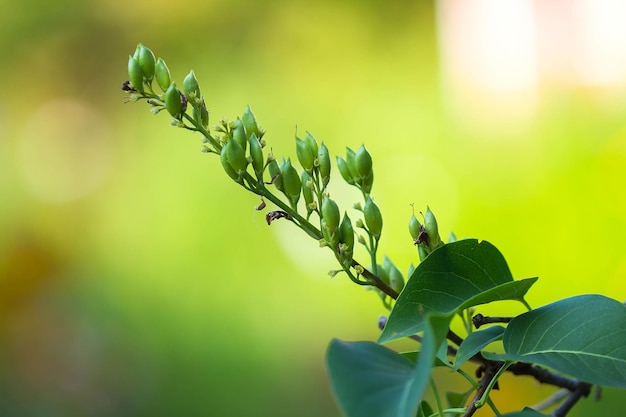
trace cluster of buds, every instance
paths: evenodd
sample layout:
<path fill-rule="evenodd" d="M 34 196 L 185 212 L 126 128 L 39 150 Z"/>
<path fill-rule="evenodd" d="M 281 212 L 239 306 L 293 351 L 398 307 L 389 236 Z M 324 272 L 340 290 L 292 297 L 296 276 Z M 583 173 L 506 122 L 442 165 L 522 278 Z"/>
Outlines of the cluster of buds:
<path fill-rule="evenodd" d="M 419 257 L 421 261 L 423 260 L 436 249 L 444 244 L 440 238 L 436 218 L 428 206 L 426 212 L 424 215 L 424 222 L 422 225 L 413 213 L 409 223 L 409 231 L 418 250 Z"/>
<path fill-rule="evenodd" d="M 266 217 L 268 224 L 278 219 L 286 219 L 293 222 L 311 236 L 319 240 L 321 245 L 329 247 L 342 267 L 352 280 L 360 284 L 369 285 L 375 283 L 384 302 L 389 306 L 389 294 L 400 291 L 404 285 L 402 273 L 386 256 L 381 264 L 375 260 L 383 225 L 382 212 L 370 196 L 374 178 L 372 157 L 362 144 L 357 151 L 347 148 L 345 158 L 337 157 L 336 161 L 340 174 L 347 183 L 360 189 L 365 203 L 353 206 L 364 216 L 356 220 L 355 227 L 363 229 L 366 234 L 356 236 L 352 221 L 345 210 L 342 216 L 340 208 L 327 192 L 331 171 L 331 162 L 328 148 L 323 142 L 319 144 L 313 135 L 306 131 L 304 138 L 295 137 L 295 146 L 297 161 L 303 170 L 298 169 L 289 158 L 276 159 L 272 152 L 265 154 L 264 130 L 260 128 L 249 105 L 240 117 L 231 122 L 222 121 L 209 132 L 209 115 L 199 83 L 193 70 L 183 79 L 181 91 L 172 80 L 169 69 L 162 58 L 156 59 L 152 51 L 140 43 L 128 61 L 128 79 L 122 87 L 132 101 L 145 99 L 155 115 L 165 109 L 172 118 L 171 125 L 202 133 L 203 151 L 219 155 L 222 167 L 229 178 L 262 198 L 257 210 L 266 208 L 265 198 L 281 209 L 269 212 Z M 428 210 L 424 226 L 417 225 L 416 245 L 427 254 L 439 244 L 434 217 Z M 371 272 L 365 273 L 365 269 L 353 259 L 355 236 L 371 256 Z M 269 190 L 272 185 L 285 196 L 287 203 Z M 319 230 L 309 222 L 314 212 L 319 219 Z M 307 216 L 298 214 L 298 206 L 303 199 Z M 156 92 L 153 86 L 155 81 L 160 91 Z M 360 275 L 366 276 L 366 281 L 359 280 Z"/>
<path fill-rule="evenodd" d="M 337 157 L 337 165 L 341 175 L 346 182 L 359 188 L 365 194 L 370 194 L 372 188 L 374 177 L 372 165 L 372 160 L 371 156 L 364 146 L 362 145 L 355 153 L 351 148 L 347 147 L 346 152 L 346 158 Z"/>

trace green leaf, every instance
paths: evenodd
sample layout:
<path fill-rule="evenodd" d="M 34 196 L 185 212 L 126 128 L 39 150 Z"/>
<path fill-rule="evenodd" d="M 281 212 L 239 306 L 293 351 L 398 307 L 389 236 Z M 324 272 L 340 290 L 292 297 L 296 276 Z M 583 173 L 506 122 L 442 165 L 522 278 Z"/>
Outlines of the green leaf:
<path fill-rule="evenodd" d="M 438 344 L 445 336 L 440 325 L 445 322 L 445 318 L 437 317 L 429 317 L 426 322 L 421 351 L 415 364 L 390 349 L 371 342 L 343 342 L 335 339 L 331 342 L 327 354 L 327 364 L 332 388 L 339 404 L 346 416 L 351 417 L 414 417 L 425 389 L 428 384 Z"/>
<path fill-rule="evenodd" d="M 621 388 L 626 388 L 626 306 L 618 301 L 599 295 L 582 295 L 561 300 L 515 317 L 509 324 L 504 332 L 503 343 L 506 354 L 499 355 L 491 354 L 486 355 L 491 359 L 502 360 L 518 360 L 543 365 L 593 384 Z"/>
<path fill-rule="evenodd" d="M 547 415 L 542 414 L 531 408 L 527 407 L 526 407 L 521 411 L 520 411 L 504 414 L 500 417 L 544 417 Z"/>
<path fill-rule="evenodd" d="M 505 329 L 503 326 L 494 326 L 481 330 L 475 331 L 468 335 L 460 345 L 457 353 L 454 365 L 453 370 L 457 370 L 469 359 L 489 344 L 497 340 L 501 339 Z"/>
<path fill-rule="evenodd" d="M 502 300 L 517 300 L 523 302 L 523 297 L 537 278 L 514 281 L 504 257 L 493 245 L 486 241 L 479 241 L 475 239 L 467 239 L 444 245 L 433 252 L 417 267 L 397 300 L 378 342 L 382 343 L 414 334 L 422 330 L 425 314 L 431 312 L 436 312 L 442 315 L 454 316 L 457 312 L 471 306 Z"/>
<path fill-rule="evenodd" d="M 464 407 L 468 400 L 471 394 L 474 392 L 474 388 L 473 388 L 464 393 L 448 392 L 446 394 L 446 400 L 449 408 L 460 408 Z"/>
<path fill-rule="evenodd" d="M 425 401 L 421 401 L 418 407 L 416 417 L 428 417 L 432 415 L 433 413 L 432 407 Z"/>

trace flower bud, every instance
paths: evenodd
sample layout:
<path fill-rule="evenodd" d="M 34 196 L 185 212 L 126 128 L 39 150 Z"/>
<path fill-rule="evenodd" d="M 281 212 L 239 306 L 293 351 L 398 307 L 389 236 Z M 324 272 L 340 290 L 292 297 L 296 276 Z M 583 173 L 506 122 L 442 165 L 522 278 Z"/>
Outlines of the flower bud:
<path fill-rule="evenodd" d="M 360 176 L 358 171 L 356 167 L 356 155 L 354 151 L 350 148 L 348 146 L 346 149 L 346 164 L 351 177 L 355 179 L 355 183 L 359 178 Z"/>
<path fill-rule="evenodd" d="M 317 156 L 318 152 L 318 145 L 316 140 L 311 133 L 307 131 L 305 135 L 305 137 L 304 141 L 308 144 L 310 149 L 311 149 L 314 156 Z"/>
<path fill-rule="evenodd" d="M 258 125 L 255 117 L 249 105 L 248 105 L 242 115 L 241 119 L 245 128 L 246 134 L 250 136 L 254 134 L 260 139 L 261 137 Z"/>
<path fill-rule="evenodd" d="M 424 216 L 424 228 L 428 235 L 428 246 L 431 251 L 437 248 L 440 243 L 440 239 L 438 231 L 438 227 L 436 219 L 432 211 L 427 206 L 427 210 Z"/>
<path fill-rule="evenodd" d="M 315 155 L 307 142 L 297 137 L 296 138 L 296 154 L 301 166 L 308 172 L 311 173 L 313 168 L 314 160 Z"/>
<path fill-rule="evenodd" d="M 181 94 L 176 87 L 176 83 L 172 82 L 164 94 L 164 99 L 165 107 L 172 117 L 179 119 L 182 117 L 182 101 Z"/>
<path fill-rule="evenodd" d="M 354 179 L 351 175 L 348 168 L 346 161 L 341 157 L 337 156 L 336 160 L 337 162 L 337 166 L 340 173 L 343 178 L 348 184 L 352 185 L 356 184 Z"/>
<path fill-rule="evenodd" d="M 150 49 L 143 45 L 139 44 L 136 49 L 135 54 L 132 56 L 136 59 L 140 66 L 144 76 L 150 83 L 155 75 L 155 57 L 153 53 Z"/>
<path fill-rule="evenodd" d="M 355 154 L 355 163 L 356 169 L 360 177 L 365 178 L 371 175 L 372 169 L 372 160 L 371 156 L 364 146 L 362 144 Z"/>
<path fill-rule="evenodd" d="M 420 234 L 422 231 L 422 226 L 419 221 L 414 214 L 412 216 L 409 222 L 409 231 L 411 236 L 416 243 L 416 244 L 421 242 L 417 241 L 421 238 Z"/>
<path fill-rule="evenodd" d="M 328 197 L 324 197 L 321 210 L 324 221 L 330 232 L 334 232 L 339 225 L 340 219 L 340 214 L 339 209 L 337 205 L 333 200 Z"/>
<path fill-rule="evenodd" d="M 331 231 L 323 218 L 321 221 L 321 229 L 324 239 L 329 247 L 335 252 L 339 243 L 339 234 L 337 229 Z"/>
<path fill-rule="evenodd" d="M 223 147 L 220 156 L 220 160 L 225 171 L 233 180 L 238 181 L 239 181 L 239 176 L 232 166 L 228 160 L 226 152 L 226 147 Z"/>
<path fill-rule="evenodd" d="M 143 83 L 144 75 L 142 71 L 141 67 L 137 60 L 131 56 L 129 56 L 128 67 L 128 72 L 129 80 L 131 84 L 134 89 L 140 92 L 144 91 L 143 87 Z"/>
<path fill-rule="evenodd" d="M 303 196 L 307 207 L 307 213 L 309 213 L 314 209 L 310 208 L 314 206 L 314 196 L 312 186 L 312 179 L 310 175 L 304 170 L 301 175 L 302 191 Z"/>
<path fill-rule="evenodd" d="M 235 120 L 233 130 L 231 131 L 232 137 L 235 141 L 239 143 L 245 153 L 247 147 L 248 139 L 246 135 L 245 128 L 242 121 L 239 118 Z"/>
<path fill-rule="evenodd" d="M 250 137 L 249 142 L 250 156 L 253 168 L 255 172 L 257 179 L 262 180 L 263 171 L 264 167 L 263 154 L 261 146 L 257 136 L 253 133 Z"/>
<path fill-rule="evenodd" d="M 200 90 L 199 85 L 197 79 L 193 70 L 191 70 L 183 80 L 183 90 L 186 95 L 191 99 L 200 97 Z"/>
<path fill-rule="evenodd" d="M 349 250 L 352 251 L 354 244 L 354 232 L 351 221 L 346 212 L 344 216 L 341 223 L 339 227 L 340 241 L 348 246 Z"/>
<path fill-rule="evenodd" d="M 226 144 L 224 148 L 226 153 L 227 160 L 235 171 L 239 174 L 245 172 L 248 162 L 245 156 L 244 150 L 237 141 L 230 139 Z"/>
<path fill-rule="evenodd" d="M 276 160 L 272 159 L 268 164 L 268 167 L 267 167 L 273 183 L 279 191 L 284 192 L 282 177 L 280 168 Z"/>
<path fill-rule="evenodd" d="M 322 183 L 323 187 L 321 188 L 325 189 L 328 184 L 330 180 L 330 176 L 331 166 L 329 153 L 328 149 L 324 143 L 321 143 L 318 148 L 318 157 L 320 177 L 322 178 Z"/>
<path fill-rule="evenodd" d="M 300 197 L 301 190 L 302 186 L 301 181 L 296 169 L 292 165 L 290 159 L 287 159 L 281 166 L 280 168 L 282 176 L 284 191 L 285 195 L 287 196 L 291 203 L 292 207 L 296 208 L 295 207 Z"/>
<path fill-rule="evenodd" d="M 371 171 L 370 171 L 369 175 L 361 179 L 360 185 L 363 192 L 370 195 L 373 184 L 374 176 L 373 170 Z"/>
<path fill-rule="evenodd" d="M 420 260 L 420 261 L 424 261 L 428 255 L 428 253 L 424 245 L 418 245 L 418 253 Z"/>
<path fill-rule="evenodd" d="M 376 204 L 374 203 L 372 199 L 368 197 L 365 203 L 363 212 L 365 221 L 369 231 L 376 239 L 379 239 L 381 234 L 383 222 L 382 217 L 380 210 Z"/>
<path fill-rule="evenodd" d="M 396 292 L 400 292 L 404 286 L 404 280 L 403 276 L 401 272 L 392 262 L 386 255 L 384 258 L 383 265 L 388 274 L 389 278 L 389 284 Z"/>
<path fill-rule="evenodd" d="M 166 91 L 170 85 L 171 81 L 170 72 L 165 62 L 162 58 L 158 58 L 155 65 L 155 74 L 157 83 L 162 90 Z"/>

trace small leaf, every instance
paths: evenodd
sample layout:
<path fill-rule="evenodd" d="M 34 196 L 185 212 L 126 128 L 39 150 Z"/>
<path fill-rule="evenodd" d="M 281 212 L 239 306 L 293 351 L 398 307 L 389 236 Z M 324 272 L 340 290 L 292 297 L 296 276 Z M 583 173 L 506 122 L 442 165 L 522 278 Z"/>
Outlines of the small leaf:
<path fill-rule="evenodd" d="M 599 295 L 583 295 L 561 300 L 515 317 L 509 324 L 504 332 L 503 343 L 506 353 L 501 355 L 487 354 L 488 358 L 499 360 L 518 360 L 543 365 L 593 384 L 621 388 L 626 388 L 626 306 L 618 301 Z"/>
<path fill-rule="evenodd" d="M 474 388 L 473 388 L 464 393 L 446 392 L 446 400 L 449 408 L 460 408 L 464 407 L 468 400 L 470 396 L 474 391 Z"/>
<path fill-rule="evenodd" d="M 490 343 L 497 340 L 501 339 L 505 329 L 503 326 L 494 326 L 481 330 L 475 331 L 468 335 L 460 345 L 457 353 L 454 365 L 453 370 L 458 370 L 464 363 Z"/>
<path fill-rule="evenodd" d="M 431 406 L 425 401 L 424 400 L 419 403 L 416 417 L 428 417 L 432 415 L 433 414 L 433 410 Z"/>
<path fill-rule="evenodd" d="M 546 415 L 538 412 L 532 408 L 526 407 L 523 410 L 515 412 L 504 414 L 500 416 L 503 417 L 545 417 Z"/>
<path fill-rule="evenodd" d="M 459 311 L 471 306 L 502 300 L 517 300 L 523 302 L 523 297 L 537 278 L 514 281 L 504 257 L 491 243 L 474 239 L 467 239 L 444 245 L 433 252 L 416 268 L 396 302 L 388 321 L 379 339 L 379 344 L 414 334 L 422 330 L 425 314 L 429 312 L 434 312 L 444 315 L 454 315 Z"/>

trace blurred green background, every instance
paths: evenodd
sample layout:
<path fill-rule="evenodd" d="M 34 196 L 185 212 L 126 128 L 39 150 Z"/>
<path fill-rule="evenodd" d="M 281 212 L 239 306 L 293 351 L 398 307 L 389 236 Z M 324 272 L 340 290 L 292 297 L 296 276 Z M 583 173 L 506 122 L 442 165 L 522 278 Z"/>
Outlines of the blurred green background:
<path fill-rule="evenodd" d="M 215 124 L 222 116 L 232 120 L 250 103 L 276 155 L 295 157 L 293 133 L 309 130 L 337 156 L 364 143 L 373 155 L 376 178 L 373 193 L 386 218 L 381 249 L 403 270 L 418 259 L 407 230 L 412 202 L 418 211 L 429 205 L 437 215 L 442 232 L 489 240 L 503 252 L 516 278 L 541 277 L 527 299 L 534 307 L 580 293 L 598 293 L 624 300 L 626 264 L 622 241 L 626 228 L 626 83 L 624 7 L 597 2 L 477 1 L 470 6 L 459 1 L 227 1 L 131 2 L 61 0 L 53 2 L 1 0 L 0 27 L 0 416 L 340 416 L 325 378 L 324 355 L 329 339 L 376 340 L 376 317 L 386 312 L 377 298 L 339 276 L 329 280 L 327 271 L 336 267 L 331 255 L 283 221 L 266 226 L 263 213 L 253 211 L 258 202 L 225 176 L 216 156 L 201 153 L 199 137 L 168 126 L 167 115 L 151 116 L 145 104 L 123 103 L 127 58 L 141 41 L 166 60 L 179 83 L 190 68 L 195 70 Z M 528 379 L 506 378 L 495 398 L 502 412 L 541 400 L 553 391 Z M 605 390 L 602 402 L 583 401 L 570 415 L 618 415 L 626 403 L 618 391 Z M 359 197 L 335 175 L 332 194 L 347 208 Z M 521 306 L 505 304 L 481 312 L 520 313 Z M 453 377 L 449 383 L 461 390 L 463 382 Z"/>

